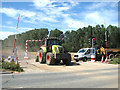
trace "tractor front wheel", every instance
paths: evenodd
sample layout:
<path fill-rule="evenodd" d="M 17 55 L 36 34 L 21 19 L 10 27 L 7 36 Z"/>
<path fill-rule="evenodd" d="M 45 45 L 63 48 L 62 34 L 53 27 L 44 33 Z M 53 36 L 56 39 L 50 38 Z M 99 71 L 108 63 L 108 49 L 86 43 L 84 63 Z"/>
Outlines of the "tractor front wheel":
<path fill-rule="evenodd" d="M 52 65 L 55 64 L 55 60 L 52 53 L 47 53 L 46 56 L 46 62 L 48 65 Z"/>

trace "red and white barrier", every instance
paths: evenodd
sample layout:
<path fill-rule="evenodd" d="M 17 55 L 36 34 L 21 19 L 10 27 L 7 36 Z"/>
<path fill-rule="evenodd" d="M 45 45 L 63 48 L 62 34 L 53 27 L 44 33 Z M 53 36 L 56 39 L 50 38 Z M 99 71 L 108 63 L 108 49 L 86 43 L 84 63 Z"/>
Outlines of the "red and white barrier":
<path fill-rule="evenodd" d="M 24 59 L 28 59 L 28 42 L 39 42 L 44 40 L 26 40 L 26 51 L 24 57 Z"/>
<path fill-rule="evenodd" d="M 104 56 L 103 54 L 101 61 L 103 64 Z"/>
<path fill-rule="evenodd" d="M 104 63 L 107 63 L 108 56 L 107 55 Z"/>
<path fill-rule="evenodd" d="M 25 52 L 24 57 L 24 59 L 28 59 L 28 53 Z"/>
<path fill-rule="evenodd" d="M 91 55 L 91 62 L 95 62 L 95 55 Z"/>

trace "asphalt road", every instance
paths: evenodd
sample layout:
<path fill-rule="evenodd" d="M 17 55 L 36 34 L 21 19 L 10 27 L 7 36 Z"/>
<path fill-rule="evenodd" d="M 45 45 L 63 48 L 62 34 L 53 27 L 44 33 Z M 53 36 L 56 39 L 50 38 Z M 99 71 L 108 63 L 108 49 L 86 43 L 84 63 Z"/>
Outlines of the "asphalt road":
<path fill-rule="evenodd" d="M 2 88 L 118 88 L 118 68 L 111 68 L 107 69 L 91 70 L 78 71 L 72 72 L 48 72 L 32 73 L 33 72 L 29 73 L 12 74 L 3 74 L 2 77 Z"/>

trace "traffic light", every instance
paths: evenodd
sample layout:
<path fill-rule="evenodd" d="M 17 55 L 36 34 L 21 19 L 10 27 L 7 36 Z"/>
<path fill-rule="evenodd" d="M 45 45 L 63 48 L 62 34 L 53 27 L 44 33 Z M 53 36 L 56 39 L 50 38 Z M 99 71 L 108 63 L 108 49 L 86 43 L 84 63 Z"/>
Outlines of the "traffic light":
<path fill-rule="evenodd" d="M 95 38 L 91 39 L 93 40 L 93 45 L 97 44 L 96 43 L 96 42 Z"/>
<path fill-rule="evenodd" d="M 91 46 L 92 44 L 92 39 L 90 38 L 89 37 L 88 42 Z"/>

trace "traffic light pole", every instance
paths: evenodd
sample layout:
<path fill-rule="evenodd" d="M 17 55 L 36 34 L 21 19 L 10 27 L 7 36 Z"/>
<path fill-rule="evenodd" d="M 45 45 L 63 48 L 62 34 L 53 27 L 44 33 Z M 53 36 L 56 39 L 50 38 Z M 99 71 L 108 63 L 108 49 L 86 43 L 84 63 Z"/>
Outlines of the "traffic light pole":
<path fill-rule="evenodd" d="M 96 43 L 95 38 L 92 38 L 92 49 L 93 47 Z"/>
<path fill-rule="evenodd" d="M 94 45 L 95 44 L 96 44 L 95 38 L 89 38 L 88 41 L 90 45 L 90 47 L 92 47 L 93 49 Z"/>

